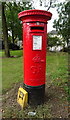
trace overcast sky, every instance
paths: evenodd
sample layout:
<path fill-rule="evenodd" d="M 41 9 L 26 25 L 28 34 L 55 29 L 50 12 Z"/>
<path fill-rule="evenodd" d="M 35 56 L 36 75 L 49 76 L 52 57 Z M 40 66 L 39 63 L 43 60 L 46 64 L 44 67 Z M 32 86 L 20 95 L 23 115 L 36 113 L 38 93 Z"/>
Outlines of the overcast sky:
<path fill-rule="evenodd" d="M 52 17 L 50 21 L 48 21 L 47 30 L 48 32 L 53 30 L 54 28 L 53 27 L 53 23 L 54 19 L 57 19 L 58 18 L 58 14 L 56 10 L 56 8 L 52 8 L 49 10 L 52 14 Z M 34 7 L 36 8 L 34 9 L 46 10 L 46 8 L 44 7 L 39 6 L 39 0 L 34 0 L 35 2 Z M 64 2 L 66 0 L 58 0 L 58 2 Z M 44 1 L 45 0 L 43 0 L 43 1 Z"/>
<path fill-rule="evenodd" d="M 57 19 L 58 18 L 58 14 L 56 10 L 56 8 L 52 8 L 49 10 L 52 14 L 52 17 L 50 21 L 48 21 L 47 30 L 48 32 L 53 30 L 54 28 L 53 27 L 53 23 L 54 19 Z M 46 8 L 42 6 L 41 7 L 39 3 L 41 2 L 39 2 L 40 0 L 33 0 L 34 4 L 33 5 L 35 9 L 46 10 Z M 16 0 L 12 0 L 17 2 L 18 1 L 24 1 L 25 2 L 30 1 L 31 3 L 32 0 Z M 64 0 L 56 0 L 58 1 L 58 3 L 66 1 Z M 44 0 L 41 1 L 43 2 Z M 11 0 L 7 0 L 9 1 Z M 47 1 L 49 0 L 45 0 Z"/>

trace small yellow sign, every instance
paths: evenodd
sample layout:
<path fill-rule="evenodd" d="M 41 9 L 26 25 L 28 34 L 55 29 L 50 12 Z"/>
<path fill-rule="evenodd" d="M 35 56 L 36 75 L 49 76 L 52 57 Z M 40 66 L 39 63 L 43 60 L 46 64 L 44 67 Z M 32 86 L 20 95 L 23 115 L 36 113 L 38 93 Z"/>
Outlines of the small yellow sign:
<path fill-rule="evenodd" d="M 28 101 L 28 93 L 29 92 L 25 91 L 21 86 L 18 91 L 17 102 L 19 103 L 22 108 L 23 108 L 27 105 Z"/>

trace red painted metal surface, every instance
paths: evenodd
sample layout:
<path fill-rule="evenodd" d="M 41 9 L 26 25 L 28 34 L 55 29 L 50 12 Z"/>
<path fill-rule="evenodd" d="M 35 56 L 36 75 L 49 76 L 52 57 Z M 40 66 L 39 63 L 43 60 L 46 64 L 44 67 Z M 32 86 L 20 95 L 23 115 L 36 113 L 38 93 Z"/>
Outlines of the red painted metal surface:
<path fill-rule="evenodd" d="M 18 18 L 23 21 L 23 49 L 24 55 L 23 59 L 24 63 L 24 84 L 28 85 L 29 86 L 39 86 L 45 84 L 46 72 L 46 53 L 47 37 L 46 39 L 47 33 L 47 21 L 51 19 L 52 14 L 49 12 L 42 10 L 29 10 L 21 12 L 18 14 Z"/>

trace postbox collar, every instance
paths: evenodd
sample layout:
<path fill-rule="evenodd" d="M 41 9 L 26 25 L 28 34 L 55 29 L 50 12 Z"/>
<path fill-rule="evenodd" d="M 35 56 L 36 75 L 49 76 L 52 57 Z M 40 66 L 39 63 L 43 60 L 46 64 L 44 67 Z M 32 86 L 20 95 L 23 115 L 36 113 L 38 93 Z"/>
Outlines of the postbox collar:
<path fill-rule="evenodd" d="M 43 10 L 33 9 L 35 10 L 29 10 L 23 11 L 18 14 L 18 18 L 22 21 L 26 20 L 26 21 L 30 20 L 28 21 L 38 21 L 36 20 L 40 21 L 41 18 L 41 22 L 43 19 L 44 21 L 45 22 L 51 19 L 52 15 L 50 12 Z"/>

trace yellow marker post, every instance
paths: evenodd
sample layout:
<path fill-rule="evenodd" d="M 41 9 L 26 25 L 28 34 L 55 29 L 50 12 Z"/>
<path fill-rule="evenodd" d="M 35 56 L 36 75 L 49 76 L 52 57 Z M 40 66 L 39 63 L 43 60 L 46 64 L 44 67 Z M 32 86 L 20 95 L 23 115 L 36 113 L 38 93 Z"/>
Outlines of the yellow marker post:
<path fill-rule="evenodd" d="M 18 91 L 17 102 L 19 103 L 22 108 L 23 108 L 27 105 L 28 101 L 28 93 L 29 92 L 25 91 L 21 86 Z"/>

